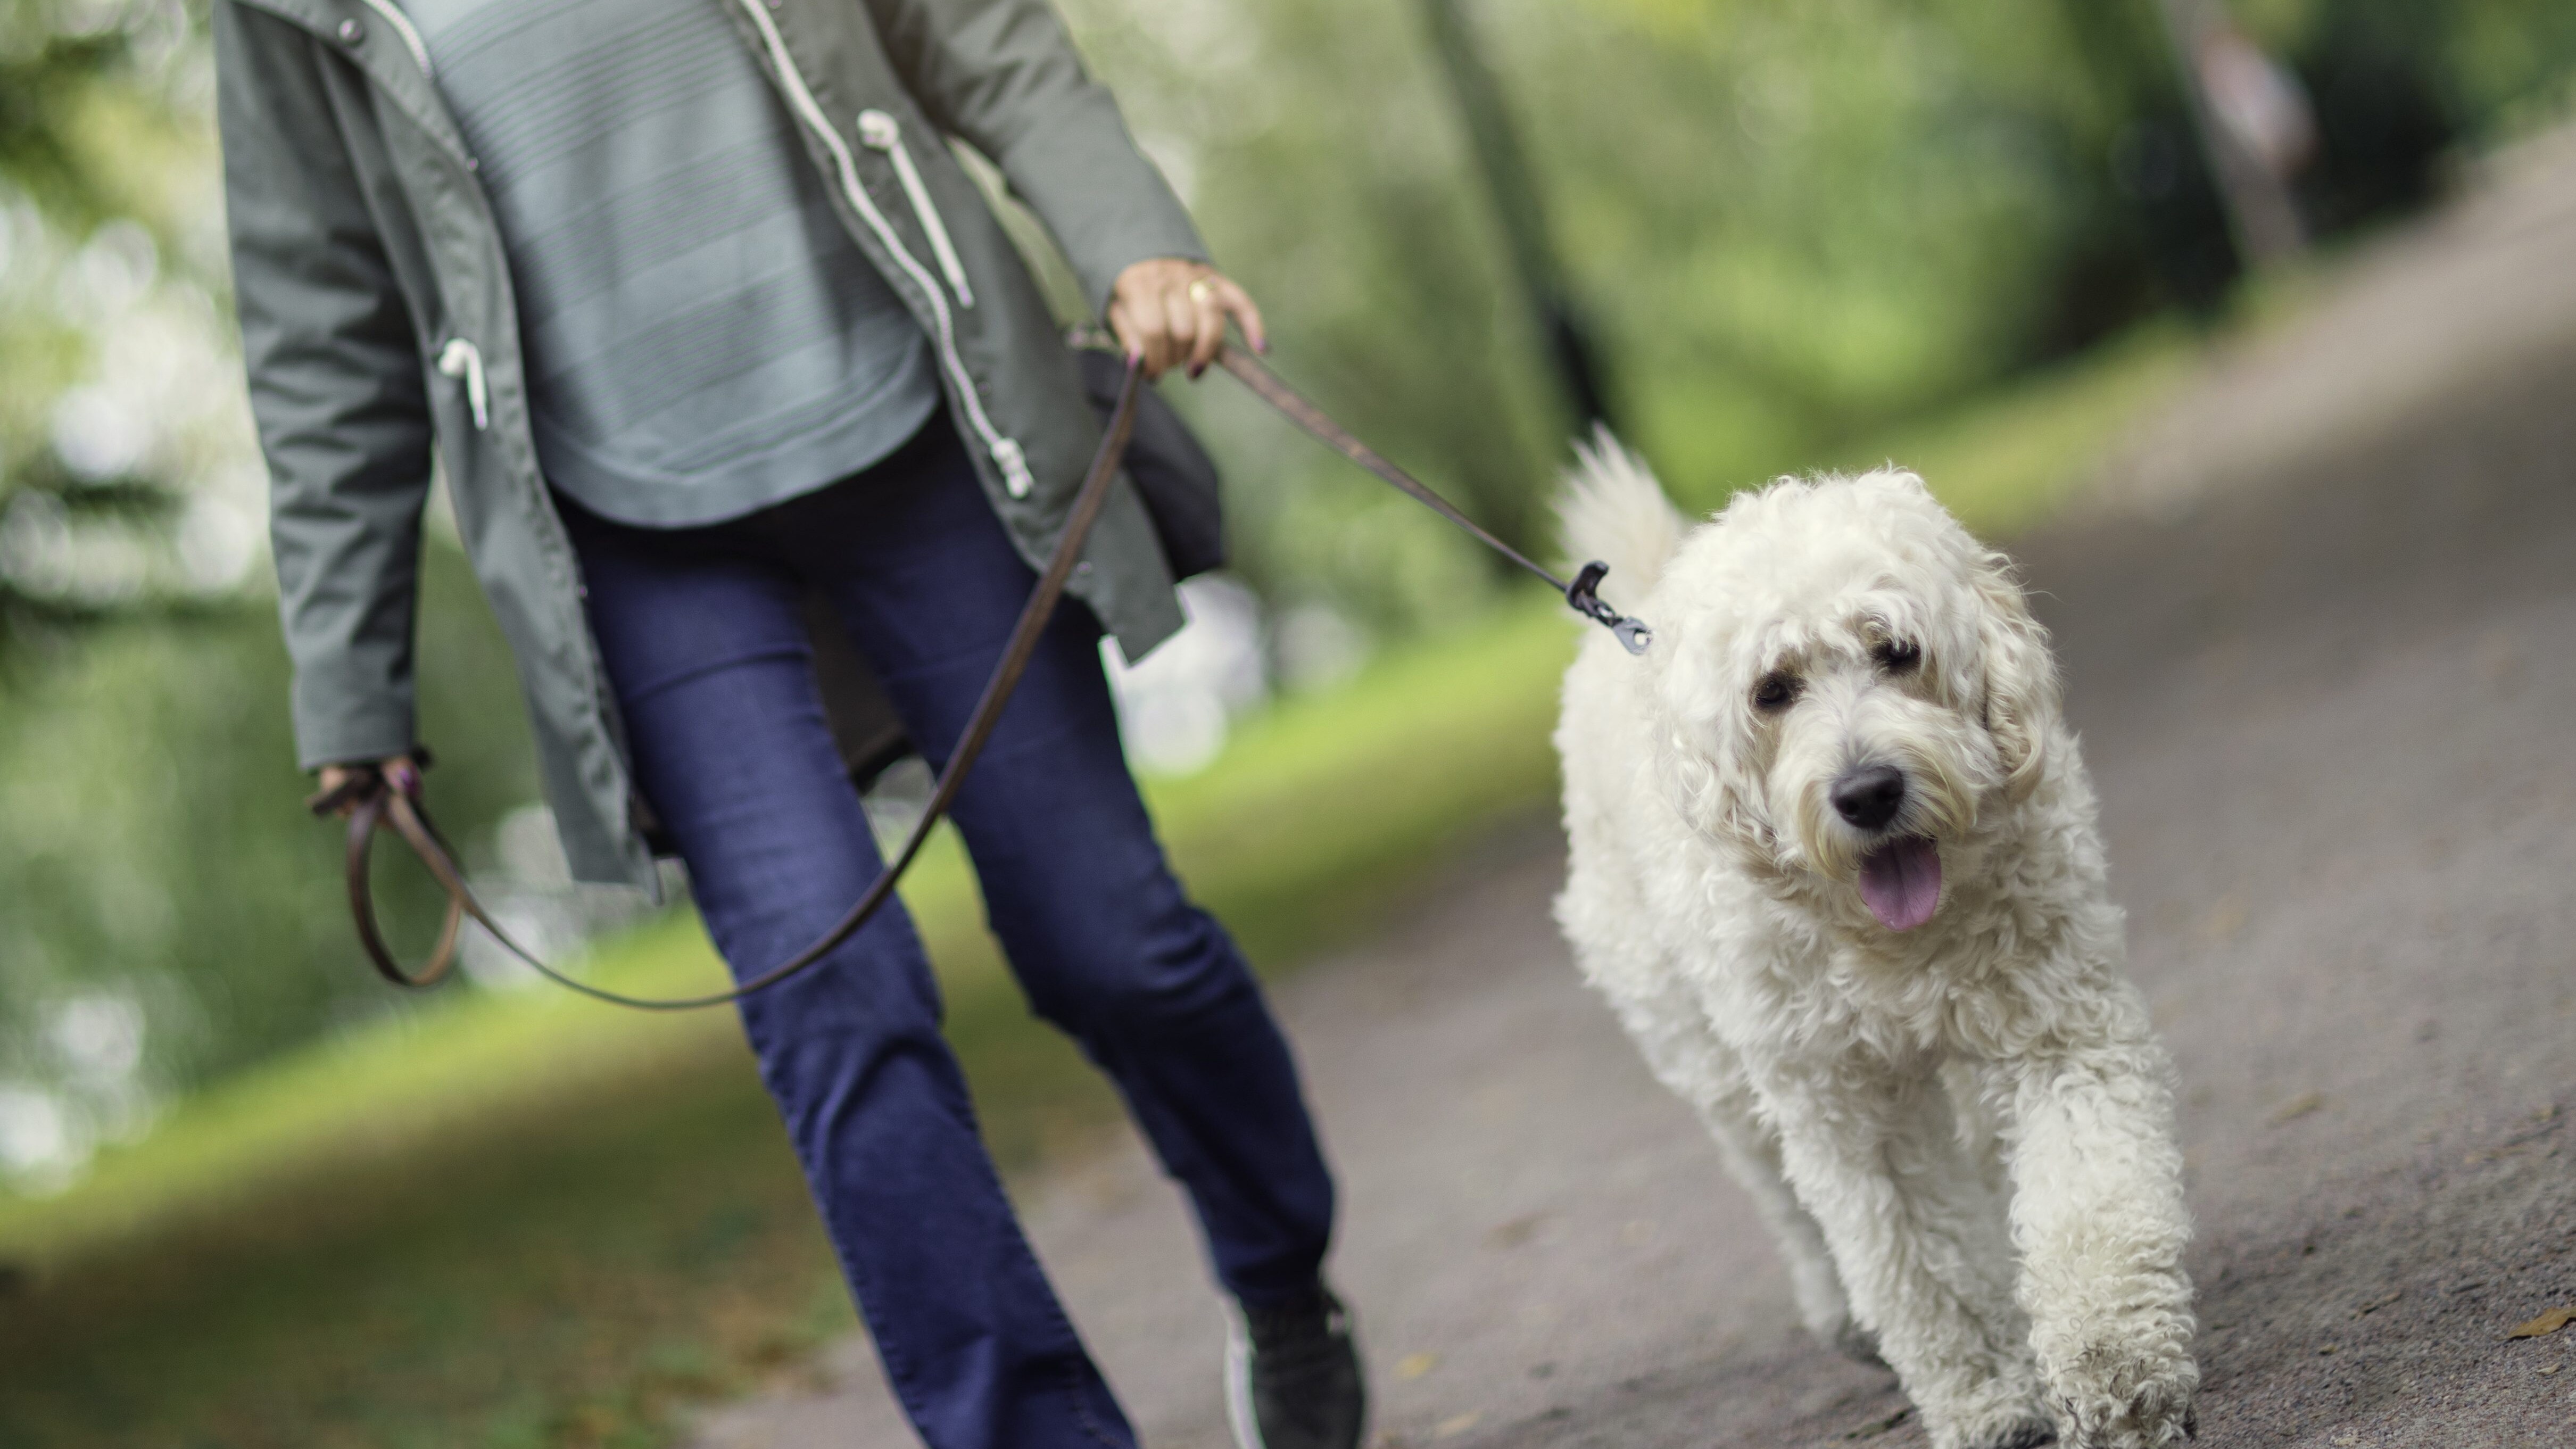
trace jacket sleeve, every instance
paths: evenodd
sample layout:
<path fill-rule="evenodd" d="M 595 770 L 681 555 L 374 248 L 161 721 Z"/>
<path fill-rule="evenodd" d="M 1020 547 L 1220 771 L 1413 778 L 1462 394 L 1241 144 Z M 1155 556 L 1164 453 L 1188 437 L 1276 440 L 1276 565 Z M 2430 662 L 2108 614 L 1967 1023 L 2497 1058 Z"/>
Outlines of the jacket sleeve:
<path fill-rule="evenodd" d="M 1160 173 L 1138 150 L 1109 92 L 1089 77 L 1049 0 L 865 0 L 889 55 L 934 123 L 985 153 L 1050 229 L 1096 313 L 1105 312 L 1113 284 L 1127 265 L 1156 256 L 1207 260 L 1207 251 L 1185 210 Z"/>
<path fill-rule="evenodd" d="M 227 0 L 217 0 L 212 15 L 233 277 L 251 403 L 271 479 L 272 540 L 286 644 L 294 667 L 292 711 L 299 757 L 304 767 L 396 755 L 414 746 L 413 644 L 422 512 L 429 492 L 431 428 L 416 330 L 363 194 L 314 40 L 286 22 Z"/>

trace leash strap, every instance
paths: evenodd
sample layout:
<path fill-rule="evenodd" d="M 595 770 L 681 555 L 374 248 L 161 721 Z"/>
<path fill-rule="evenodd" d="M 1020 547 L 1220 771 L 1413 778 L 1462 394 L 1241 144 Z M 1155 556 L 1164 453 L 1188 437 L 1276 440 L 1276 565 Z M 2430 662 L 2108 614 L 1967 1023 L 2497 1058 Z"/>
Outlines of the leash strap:
<path fill-rule="evenodd" d="M 727 1004 L 784 981 L 812 967 L 849 938 L 887 902 L 949 808 L 992 734 L 1070 580 L 1089 533 L 1102 511 L 1132 432 L 1142 371 L 1131 361 L 1104 437 L 1071 508 L 1062 534 L 921 816 L 899 852 L 832 930 L 784 962 L 725 991 L 687 998 L 661 999 L 626 995 L 578 980 L 551 966 L 517 942 L 472 893 L 448 848 L 418 801 L 418 772 L 401 766 L 392 780 L 383 769 L 360 770 L 343 786 L 307 801 L 317 816 L 354 804 L 346 836 L 348 893 L 361 944 L 380 975 L 400 986 L 419 990 L 439 983 L 453 966 L 461 917 L 471 917 L 514 957 L 557 984 L 606 1003 L 653 1011 L 689 1010 Z M 448 896 L 444 927 L 427 963 L 415 972 L 403 969 L 384 941 L 373 910 L 368 870 L 373 838 L 389 827 L 418 855 Z"/>
<path fill-rule="evenodd" d="M 729 1004 L 811 969 L 883 908 L 953 803 L 1021 679 L 1105 503 L 1134 428 L 1143 375 L 1131 359 L 1104 437 L 1072 505 L 1063 532 L 922 814 L 897 854 L 832 930 L 789 959 L 725 991 L 669 1000 L 631 996 L 583 982 L 560 971 L 517 942 L 478 900 L 419 798 L 419 774 L 410 764 L 356 770 L 342 785 L 307 800 L 317 816 L 349 809 L 346 856 L 347 891 L 360 943 L 380 976 L 406 989 L 426 989 L 445 979 L 455 962 L 463 919 L 474 919 L 508 954 L 567 989 L 604 1002 L 643 1010 L 681 1011 Z M 1609 568 L 1598 560 L 1585 564 L 1569 582 L 1484 529 L 1431 488 L 1380 455 L 1291 388 L 1248 352 L 1229 346 L 1218 355 L 1222 366 L 1271 407 L 1364 469 L 1428 507 L 1522 569 L 1551 584 L 1577 612 L 1609 629 L 1631 654 L 1643 654 L 1654 639 L 1649 625 L 1611 609 L 1595 592 Z M 405 970 L 385 941 L 373 906 L 369 869 L 373 840 L 385 829 L 394 832 L 420 859 L 448 897 L 441 932 L 426 962 L 416 970 Z"/>
<path fill-rule="evenodd" d="M 1219 355 L 1218 363 L 1278 412 L 1370 473 L 1417 500 L 1517 566 L 1550 584 L 1576 612 L 1610 629 L 1631 655 L 1642 655 L 1653 641 L 1652 629 L 1641 620 L 1619 614 L 1597 596 L 1597 585 L 1609 572 L 1607 564 L 1596 561 L 1585 564 L 1572 581 L 1564 580 L 1479 525 L 1431 488 L 1380 455 L 1304 397 L 1295 392 L 1249 352 L 1228 345 Z"/>

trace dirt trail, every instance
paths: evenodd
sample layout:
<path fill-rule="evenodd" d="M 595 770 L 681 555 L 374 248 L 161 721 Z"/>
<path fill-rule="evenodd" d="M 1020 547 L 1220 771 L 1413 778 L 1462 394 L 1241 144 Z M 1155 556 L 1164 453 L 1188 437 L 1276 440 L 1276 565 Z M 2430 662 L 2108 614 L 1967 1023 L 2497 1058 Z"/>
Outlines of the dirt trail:
<path fill-rule="evenodd" d="M 2060 645 L 2132 927 L 2133 966 L 2178 1057 L 2203 1325 L 2203 1444 L 2536 1446 L 2576 1435 L 2576 1330 L 2509 1343 L 2510 1328 L 2576 1294 L 2576 535 L 2576 135 L 2509 157 L 2466 204 L 2357 260 L 2296 321 L 2217 363 L 2083 505 L 2019 548 Z M 1347 1195 L 1335 1273 L 1361 1313 L 1383 1445 L 1506 1449 L 1924 1442 L 1892 1382 L 1809 1343 L 1753 1216 L 1682 1107 L 1656 1087 L 1574 973 L 1545 915 L 1561 862 L 1546 833 L 1503 842 L 1386 939 L 1303 972 L 1279 990 Z M 1126 1144 L 1020 1187 L 1038 1246 L 1152 1449 L 1224 1445 L 1216 1372 L 1220 1320 L 1186 1215 L 1140 1149 Z M 830 1354 L 828 1392 L 753 1400 L 705 1416 L 698 1449 L 909 1444 L 863 1343 Z"/>

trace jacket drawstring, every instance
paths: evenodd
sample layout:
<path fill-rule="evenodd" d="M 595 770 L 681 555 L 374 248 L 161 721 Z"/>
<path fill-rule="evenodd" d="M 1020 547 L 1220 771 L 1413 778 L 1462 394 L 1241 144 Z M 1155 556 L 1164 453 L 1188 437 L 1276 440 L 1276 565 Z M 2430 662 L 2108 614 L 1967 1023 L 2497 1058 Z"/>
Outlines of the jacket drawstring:
<path fill-rule="evenodd" d="M 1025 454 L 1015 439 L 1004 436 L 986 410 L 975 379 L 958 351 L 955 321 L 938 278 L 913 257 L 862 183 L 853 152 L 808 86 L 764 0 L 738 0 L 741 11 L 759 35 L 791 110 L 829 152 L 846 201 L 879 240 L 902 272 L 921 288 L 929 304 L 932 339 L 956 405 L 1002 475 L 1006 492 L 1015 499 L 1031 494 L 1035 480 Z M 945 242 L 945 228 L 931 230 L 937 212 L 926 212 L 923 224 L 935 241 Z M 963 267 L 958 265 L 951 284 L 963 288 Z M 899 164 L 899 175 L 912 174 L 908 156 Z M 941 260 L 954 266 L 953 247 Z"/>
<path fill-rule="evenodd" d="M 478 348 L 466 338 L 456 337 L 446 343 L 437 360 L 437 369 L 443 376 L 463 380 L 474 426 L 478 431 L 487 430 L 489 423 L 489 395 L 483 360 Z"/>
<path fill-rule="evenodd" d="M 901 125 L 889 112 L 873 108 L 860 112 L 858 122 L 861 143 L 888 155 L 949 285 L 963 308 L 975 306 L 966 273 L 941 217 L 912 158 L 901 142 Z"/>

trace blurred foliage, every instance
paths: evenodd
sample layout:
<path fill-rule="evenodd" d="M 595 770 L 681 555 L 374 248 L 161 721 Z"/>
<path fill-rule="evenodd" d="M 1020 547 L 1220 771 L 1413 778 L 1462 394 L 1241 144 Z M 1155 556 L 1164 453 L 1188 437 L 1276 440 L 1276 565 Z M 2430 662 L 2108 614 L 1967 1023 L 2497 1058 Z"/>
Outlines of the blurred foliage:
<path fill-rule="evenodd" d="M 1577 296 L 1599 325 L 1619 416 L 1675 488 L 1700 503 L 2090 344 L 2160 308 L 2213 309 L 2237 271 L 2217 202 L 2200 164 L 2153 0 L 1488 0 L 1466 6 L 1511 105 Z M 1545 542 L 1538 505 L 1567 431 L 1417 6 L 1293 0 L 1227 5 L 1067 0 L 1078 27 L 1148 146 L 1180 179 L 1223 261 L 1249 280 L 1270 311 L 1281 367 L 1335 413 L 1515 539 Z M 2426 197 L 2449 149 L 2551 114 L 2576 54 L 2570 8 L 2550 0 L 2262 0 L 2236 9 L 2309 82 L 2330 149 L 2308 198 L 2331 232 Z M 1218 387 L 1193 400 L 1235 476 L 1242 565 L 1272 597 L 1322 595 L 1398 633 L 1459 617 L 1487 584 L 1486 562 Z"/>
<path fill-rule="evenodd" d="M 8 0 L 0 6 L 0 821 L 0 1092 L 48 1120 L 0 1122 L 40 1186 L 50 1157 L 75 1163 L 87 1143 L 140 1130 L 162 1098 L 275 1050 L 401 1003 L 358 968 L 336 882 L 336 833 L 306 818 L 283 706 L 287 674 L 259 539 L 265 482 L 251 438 L 230 314 L 202 8 L 154 0 Z M 468 839 L 535 789 L 512 671 L 452 539 L 434 529 L 422 617 L 425 731 L 442 742 L 441 807 Z M 388 910 L 419 939 L 431 920 L 426 881 L 387 879 Z"/>
<path fill-rule="evenodd" d="M 55 1092 L 95 1135 L 132 1128 L 158 1098 L 403 1000 L 360 972 L 336 895 L 336 834 L 301 817 L 260 534 L 261 492 L 230 329 L 201 0 L 0 0 L 0 813 L 0 1085 Z M 1618 416 L 1691 502 L 1937 417 L 1968 395 L 2165 311 L 2217 306 L 2235 269 L 2148 0 L 1462 0 L 1528 154 L 1573 291 L 1598 326 Z M 1347 0 L 1063 0 L 1089 56 L 1273 322 L 1276 366 L 1354 428 L 1518 540 L 1545 542 L 1543 498 L 1567 429 L 1417 4 Z M 2297 70 L 2315 99 L 2326 147 L 2302 197 L 2326 232 L 2360 226 L 2433 195 L 2452 156 L 2564 112 L 2576 63 L 2576 9 L 2559 0 L 2233 0 L 2237 17 Z M 1240 567 L 1276 605 L 1323 602 L 1386 638 L 1464 626 L 1510 585 L 1439 522 L 1295 435 L 1221 380 L 1179 392 L 1227 462 Z M 535 787 L 512 673 L 449 535 L 434 526 L 422 623 L 424 735 L 442 753 L 432 797 L 468 849 Z M 101 1003 L 145 1024 L 143 1066 L 110 1083 L 95 1048 Z M 397 927 L 426 928 L 417 883 L 393 890 Z"/>
<path fill-rule="evenodd" d="M 200 515 L 193 559 L 182 545 L 189 482 L 238 440 L 207 437 L 200 418 L 144 419 L 169 392 L 140 377 L 122 390 L 89 385 L 124 331 L 127 354 L 168 346 L 173 327 L 215 332 L 208 229 L 185 214 L 209 195 L 203 171 L 202 58 L 189 17 L 175 4 L 14 1 L 0 12 L 0 358 L 7 386 L 0 388 L 0 668 L 83 624 L 194 605 L 190 576 L 209 572 L 210 523 Z"/>

